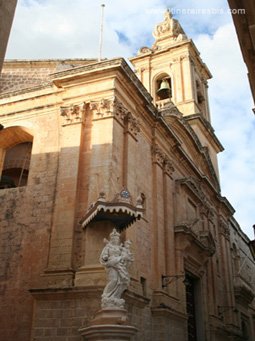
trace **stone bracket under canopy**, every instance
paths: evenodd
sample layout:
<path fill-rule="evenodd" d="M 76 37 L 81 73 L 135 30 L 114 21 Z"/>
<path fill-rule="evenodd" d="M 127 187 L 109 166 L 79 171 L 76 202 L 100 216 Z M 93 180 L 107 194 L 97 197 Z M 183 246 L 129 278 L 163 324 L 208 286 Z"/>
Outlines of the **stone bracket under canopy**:
<path fill-rule="evenodd" d="M 104 221 L 108 221 L 112 222 L 115 227 L 120 231 L 125 229 L 132 224 L 137 220 L 140 220 L 143 216 L 144 209 L 143 206 L 143 200 L 142 196 L 138 196 L 136 201 L 136 205 L 133 204 L 131 195 L 127 189 L 123 189 L 120 193 L 116 194 L 116 195 L 112 201 L 106 201 L 105 193 L 101 192 L 97 201 L 92 204 L 85 215 L 80 221 L 81 227 L 86 227 L 89 223 L 93 222 Z"/>

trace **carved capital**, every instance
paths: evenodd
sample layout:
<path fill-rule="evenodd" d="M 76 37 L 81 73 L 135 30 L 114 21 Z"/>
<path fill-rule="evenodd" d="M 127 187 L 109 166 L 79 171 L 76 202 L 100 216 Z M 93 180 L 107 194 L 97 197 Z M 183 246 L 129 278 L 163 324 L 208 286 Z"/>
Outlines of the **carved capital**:
<path fill-rule="evenodd" d="M 157 144 L 155 144 L 151 147 L 152 157 L 153 163 L 155 163 L 159 165 L 163 170 L 165 174 L 169 175 L 171 177 L 174 171 L 175 170 L 172 162 L 168 157 L 161 149 Z"/>
<path fill-rule="evenodd" d="M 181 61 L 185 60 L 189 60 L 190 58 L 188 54 L 183 54 L 185 55 L 181 55 L 180 58 Z"/>
<path fill-rule="evenodd" d="M 228 240 L 230 239 L 230 230 L 228 224 L 221 218 L 220 217 L 219 226 L 219 233 L 222 235 Z"/>
<path fill-rule="evenodd" d="M 172 162 L 169 158 L 165 157 L 163 166 L 164 168 L 164 173 L 170 176 L 171 177 L 175 169 Z"/>
<path fill-rule="evenodd" d="M 62 126 L 70 125 L 72 124 L 83 123 L 86 106 L 86 103 L 84 102 L 80 104 L 77 104 L 65 107 L 60 107 L 60 114 L 62 118 Z"/>
<path fill-rule="evenodd" d="M 104 99 L 104 98 L 96 102 L 90 102 L 90 108 L 93 114 L 93 117 L 94 119 L 99 118 L 104 118 L 112 115 L 113 113 L 113 104 L 115 102 L 111 99 Z"/>
<path fill-rule="evenodd" d="M 115 97 L 116 98 L 109 98 L 107 99 L 103 98 L 97 101 L 91 101 L 89 104 L 89 108 L 92 114 L 94 120 L 107 118 L 111 117 L 116 119 L 122 126 L 126 128 L 126 131 L 133 135 L 135 138 L 140 130 L 140 123 L 138 119 L 125 107 L 119 99 Z"/>
<path fill-rule="evenodd" d="M 165 156 L 164 154 L 157 144 L 156 144 L 151 147 L 152 157 L 153 163 L 154 163 L 158 164 L 162 169 L 164 165 Z"/>
<path fill-rule="evenodd" d="M 125 116 L 125 120 L 127 123 L 127 131 L 136 137 L 137 135 L 140 131 L 140 124 L 139 120 L 134 117 L 129 111 Z"/>
<path fill-rule="evenodd" d="M 114 111 L 114 117 L 124 126 L 125 126 L 127 132 L 131 134 L 135 137 L 137 136 L 137 135 L 140 131 L 140 123 L 138 119 L 125 107 L 121 101 L 116 98 L 115 98 L 113 103 Z"/>

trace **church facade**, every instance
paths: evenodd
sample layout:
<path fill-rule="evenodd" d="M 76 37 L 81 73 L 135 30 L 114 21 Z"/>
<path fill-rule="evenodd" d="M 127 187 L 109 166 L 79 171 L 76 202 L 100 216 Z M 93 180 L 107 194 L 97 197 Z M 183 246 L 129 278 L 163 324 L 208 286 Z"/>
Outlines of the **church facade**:
<path fill-rule="evenodd" d="M 100 308 L 102 291 L 106 283 L 105 270 L 98 260 L 105 242 L 114 227 L 118 230 L 123 241 L 130 238 L 134 257 L 130 270 L 131 282 L 124 295 L 130 324 L 138 329 L 132 340 L 170 340 L 197 341 L 253 340 L 255 336 L 255 260 L 254 243 L 247 238 L 233 217 L 234 209 L 225 197 L 221 197 L 217 159 L 217 155 L 223 148 L 210 123 L 207 81 L 212 77 L 193 42 L 188 38 L 177 20 L 167 10 L 163 22 L 157 25 L 153 33 L 156 42 L 151 48 L 143 47 L 131 61 L 136 71 L 131 69 L 124 59 L 103 60 L 27 61 L 9 61 L 4 64 L 0 86 L 0 170 L 1 174 L 0 191 L 1 272 L 0 276 L 1 304 L 1 341 L 51 340 L 82 341 L 80 329 L 89 325 L 92 318 Z"/>

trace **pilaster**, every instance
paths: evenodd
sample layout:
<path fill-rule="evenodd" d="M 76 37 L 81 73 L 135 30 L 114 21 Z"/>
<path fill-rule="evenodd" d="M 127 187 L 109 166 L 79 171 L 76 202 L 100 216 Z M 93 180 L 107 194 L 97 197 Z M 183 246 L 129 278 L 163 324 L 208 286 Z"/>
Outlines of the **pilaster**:
<path fill-rule="evenodd" d="M 59 156 L 55 202 L 51 233 L 50 246 L 48 262 L 48 266 L 44 274 L 48 276 L 47 281 L 48 286 L 52 287 L 71 286 L 73 281 L 72 258 L 73 236 L 74 231 L 75 213 L 79 165 L 81 135 L 82 131 L 86 105 L 83 103 L 60 108 L 61 130 L 60 137 Z"/>

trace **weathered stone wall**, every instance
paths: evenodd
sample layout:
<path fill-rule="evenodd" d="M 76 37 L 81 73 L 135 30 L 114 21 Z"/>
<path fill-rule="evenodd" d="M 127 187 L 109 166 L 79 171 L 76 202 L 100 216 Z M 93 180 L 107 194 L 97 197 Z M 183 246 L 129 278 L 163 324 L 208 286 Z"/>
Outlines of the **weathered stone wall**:
<path fill-rule="evenodd" d="M 91 63 L 96 60 L 82 59 L 75 59 L 73 60 L 37 60 L 31 61 L 13 60 L 5 61 L 0 78 L 0 93 L 15 91 L 35 86 L 39 86 L 44 84 L 48 82 L 49 75 L 55 72 L 61 71 L 67 69 Z"/>
<path fill-rule="evenodd" d="M 232 213 L 231 208 L 207 179 L 211 176 L 191 136 L 187 134 L 185 124 L 174 115 L 170 115 L 173 125 L 162 118 L 140 92 L 142 87 L 131 82 L 127 71 L 123 71 L 123 61 L 114 61 L 63 72 L 56 76 L 54 85 L 28 92 L 21 92 L 1 98 L 1 112 L 4 128 L 0 132 L 0 151 L 3 155 L 14 137 L 14 144 L 30 135 L 22 134 L 22 125 L 29 127 L 34 139 L 27 187 L 0 190 L 1 243 L 2 269 L 1 287 L 4 294 L 0 311 L 4 311 L 2 340 L 29 341 L 31 329 L 34 340 L 71 341 L 82 340 L 77 329 L 87 326 L 91 317 L 100 308 L 100 298 L 105 282 L 105 271 L 98 261 L 104 238 L 108 238 L 113 223 L 97 221 L 82 227 L 79 221 L 95 203 L 101 191 L 105 192 L 106 200 L 110 202 L 124 187 L 130 191 L 134 206 L 138 196 L 144 195 L 144 217 L 122 232 L 122 238 L 132 239 L 135 260 L 130 269 L 131 283 L 125 297 L 131 324 L 137 326 L 138 333 L 134 340 L 152 341 L 185 340 L 187 332 L 186 289 L 183 281 L 187 272 L 195 276 L 200 334 L 207 338 L 220 334 L 215 340 L 224 339 L 225 324 L 232 324 L 236 330 L 240 329 L 240 313 L 251 319 L 251 310 L 246 310 L 243 304 L 239 303 L 237 312 L 230 310 L 222 313 L 217 306 L 236 306 L 234 293 L 229 220 Z M 235 244 L 244 250 L 244 254 L 250 256 L 247 240 L 238 232 L 231 237 L 237 240 Z M 190 149 L 194 159 L 203 164 L 202 175 L 186 155 Z M 169 275 L 171 279 L 166 287 L 162 287 L 162 275 Z M 15 322 L 13 327 L 7 323 L 10 315 Z M 20 123 L 18 134 L 13 134 L 13 128 Z M 252 269 L 254 265 L 251 257 L 248 264 Z"/>
<path fill-rule="evenodd" d="M 48 177 L 47 182 L 53 187 L 49 187 L 47 191 L 42 191 L 39 185 L 32 187 L 24 187 L 12 189 L 1 190 L 0 197 L 0 219 L 1 229 L 0 233 L 1 247 L 1 257 L 0 261 L 1 267 L 1 322 L 3 326 L 0 337 L 1 340 L 28 340 L 30 332 L 31 325 L 33 301 L 29 291 L 30 287 L 37 287 L 40 282 L 40 275 L 47 263 L 47 255 L 49 239 L 49 232 L 51 217 L 54 183 Z M 9 323 L 11 319 L 14 323 Z"/>
<path fill-rule="evenodd" d="M 33 299 L 28 289 L 41 286 L 41 276 L 47 265 L 53 204 L 55 195 L 55 185 L 57 172 L 58 158 L 58 154 L 56 148 L 56 144 L 58 133 L 58 129 L 51 125 L 54 115 L 50 118 L 45 116 L 33 117 L 30 121 L 30 125 L 33 126 L 33 143 L 29 177 L 27 186 L 10 189 L 1 189 L 0 194 L 0 238 L 1 244 L 0 251 L 1 255 L 0 263 L 3 268 L 1 271 L 1 288 L 2 292 L 1 299 L 1 321 L 4 327 L 1 332 L 0 339 L 4 341 L 9 340 L 29 340 L 32 320 L 33 306 Z M 47 126 L 47 131 L 39 128 L 42 125 Z M 10 319 L 14 321 L 11 325 Z"/>
<path fill-rule="evenodd" d="M 39 291 L 33 293 L 35 301 L 34 314 L 35 314 L 34 319 L 32 335 L 32 339 L 36 341 L 42 341 L 51 340 L 62 341 L 63 339 L 67 341 L 80 341 L 81 338 L 78 330 L 91 319 L 99 308 L 99 303 L 98 296 L 100 295 L 100 291 L 90 292 L 81 290 L 76 292 L 69 291 L 64 289 L 61 293 L 52 291 L 46 295 Z"/>

